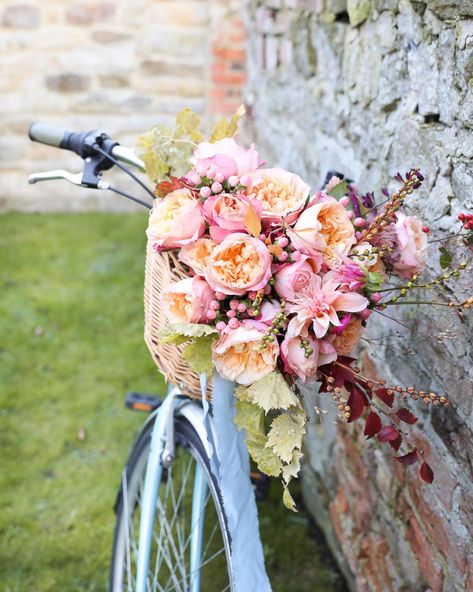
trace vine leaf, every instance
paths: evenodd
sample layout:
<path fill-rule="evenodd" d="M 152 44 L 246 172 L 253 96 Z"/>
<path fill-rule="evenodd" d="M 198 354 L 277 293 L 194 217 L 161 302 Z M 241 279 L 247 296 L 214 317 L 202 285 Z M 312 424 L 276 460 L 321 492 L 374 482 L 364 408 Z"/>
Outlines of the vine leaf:
<path fill-rule="evenodd" d="M 282 413 L 273 420 L 271 427 L 268 433 L 268 440 L 266 446 L 271 448 L 284 462 L 288 463 L 292 461 L 294 449 L 302 449 L 302 441 L 305 430 L 306 416 L 304 411 L 301 408 L 298 412 L 286 413 Z"/>
<path fill-rule="evenodd" d="M 266 413 L 271 409 L 287 409 L 293 406 L 300 407 L 300 401 L 293 391 L 289 387 L 280 372 L 274 371 L 252 384 L 247 390 L 247 395 L 248 399 L 263 408 Z"/>
<path fill-rule="evenodd" d="M 216 329 L 206 324 L 188 323 L 177 323 L 175 324 L 167 325 L 160 331 L 159 336 L 164 343 L 179 345 L 192 339 L 218 333 Z"/>
<path fill-rule="evenodd" d="M 219 140 L 229 137 L 233 137 L 237 131 L 238 124 L 240 119 L 245 115 L 245 109 L 243 105 L 240 106 L 232 117 L 228 120 L 224 118 L 217 122 L 214 128 L 210 137 L 210 142 L 213 143 Z"/>
<path fill-rule="evenodd" d="M 414 450 L 402 456 L 394 456 L 395 460 L 404 465 L 411 465 L 416 463 L 418 459 L 417 452 L 418 451 Z"/>
<path fill-rule="evenodd" d="M 440 246 L 439 249 L 440 254 L 439 261 L 440 267 L 443 269 L 447 269 L 451 265 L 453 258 L 453 256 L 451 252 L 444 246 Z"/>
<path fill-rule="evenodd" d="M 373 437 L 375 435 L 380 431 L 382 427 L 382 423 L 380 418 L 378 414 L 371 410 L 366 419 L 364 434 L 368 439 Z"/>
<path fill-rule="evenodd" d="M 415 424 L 418 420 L 418 419 L 411 411 L 406 408 L 400 408 L 396 413 L 397 417 L 402 421 L 409 424 Z"/>
<path fill-rule="evenodd" d="M 295 502 L 292 496 L 289 491 L 289 489 L 287 485 L 284 486 L 283 497 L 283 502 L 285 506 L 285 507 L 294 512 L 298 511 L 296 507 Z"/>
<path fill-rule="evenodd" d="M 195 339 L 192 343 L 188 344 L 182 352 L 182 356 L 187 362 L 192 370 L 198 373 L 204 373 L 211 375 L 213 370 L 212 353 L 212 344 L 218 337 L 214 334 L 210 334 Z"/>
<path fill-rule="evenodd" d="M 424 461 L 421 466 L 420 469 L 419 473 L 421 478 L 427 483 L 431 484 L 433 482 L 434 478 L 434 474 L 432 469 L 429 464 Z"/>

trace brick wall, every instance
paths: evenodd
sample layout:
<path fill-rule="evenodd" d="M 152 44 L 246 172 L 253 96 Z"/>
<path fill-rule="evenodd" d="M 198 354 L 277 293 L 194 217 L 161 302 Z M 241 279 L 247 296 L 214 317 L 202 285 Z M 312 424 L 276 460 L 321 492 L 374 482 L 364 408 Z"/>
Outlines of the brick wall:
<path fill-rule="evenodd" d="M 2 134 L 0 138 L 0 172 L 1 178 L 0 211 L 12 208 L 34 211 L 42 210 L 126 209 L 134 206 L 113 196 L 74 188 L 62 181 L 29 187 L 25 181 L 30 172 L 59 168 L 79 171 L 80 165 L 76 156 L 28 142 L 25 134 L 30 122 L 43 120 L 77 130 L 103 128 L 125 145 L 133 146 L 137 135 L 158 121 L 170 122 L 179 109 L 187 105 L 203 116 L 208 126 L 219 115 L 228 113 L 240 104 L 244 73 L 243 31 L 239 15 L 240 3 L 230 0 L 116 0 L 112 1 L 4 0 L 0 5 L 0 109 L 2 120 Z M 114 176 L 114 181 L 124 188 L 134 188 L 121 177 Z"/>
<path fill-rule="evenodd" d="M 417 164 L 426 178 L 416 209 L 435 233 L 442 235 L 453 227 L 458 211 L 473 209 L 473 4 L 469 1 L 433 0 L 419 1 L 399 0 L 253 0 L 246 5 L 250 46 L 248 61 L 248 101 L 252 116 L 250 131 L 267 161 L 294 170 L 318 188 L 328 170 L 341 170 L 354 179 L 362 191 L 385 186 L 393 175 Z M 411 467 L 406 471 L 392 460 L 390 451 L 364 439 L 356 426 L 335 427 L 331 403 L 320 397 L 316 404 L 329 410 L 328 418 L 320 425 L 308 401 L 308 410 L 314 416 L 308 432 L 303 480 L 305 502 L 324 531 L 351 588 L 359 592 L 440 592 L 473 591 L 473 429 L 472 314 L 464 322 L 457 316 L 434 308 L 411 312 L 410 321 L 431 338 L 411 342 L 408 335 L 385 338 L 386 333 L 401 327 L 376 317 L 377 329 L 370 334 L 374 347 L 363 354 L 364 371 L 383 375 L 393 384 L 413 384 L 450 395 L 454 406 L 444 410 L 416 406 L 421 420 L 411 430 L 415 441 L 429 454 L 437 474 L 433 485 L 422 484 Z M 471 270 L 460 288 L 471 293 Z M 440 272 L 437 262 L 428 273 Z"/>

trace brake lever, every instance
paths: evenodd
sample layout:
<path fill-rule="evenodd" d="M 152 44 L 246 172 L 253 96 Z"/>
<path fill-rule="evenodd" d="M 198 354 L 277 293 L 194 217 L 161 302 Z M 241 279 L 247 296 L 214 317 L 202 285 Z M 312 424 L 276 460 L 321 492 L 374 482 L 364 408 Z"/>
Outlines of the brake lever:
<path fill-rule="evenodd" d="M 78 173 L 74 174 L 64 170 L 61 169 L 57 170 L 31 174 L 28 178 L 28 184 L 34 184 L 38 182 L 62 179 L 80 187 L 90 187 L 82 182 L 83 177 L 83 173 Z M 99 179 L 95 188 L 103 190 L 109 189 L 109 184 Z"/>

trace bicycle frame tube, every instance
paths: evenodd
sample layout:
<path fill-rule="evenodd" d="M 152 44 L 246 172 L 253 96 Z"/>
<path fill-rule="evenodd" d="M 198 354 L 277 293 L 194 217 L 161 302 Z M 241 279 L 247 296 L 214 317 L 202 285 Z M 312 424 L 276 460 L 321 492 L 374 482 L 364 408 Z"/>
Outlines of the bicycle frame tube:
<path fill-rule="evenodd" d="M 190 570 L 190 592 L 200 592 L 201 559 L 202 553 L 203 528 L 205 520 L 205 502 L 208 489 L 208 485 L 206 476 L 199 462 L 196 466 L 193 494 L 192 508 L 191 529 Z"/>
<path fill-rule="evenodd" d="M 153 429 L 144 485 L 139 537 L 136 583 L 136 592 L 147 592 L 147 581 L 153 531 L 153 526 L 155 518 L 158 489 L 161 481 L 163 468 L 162 461 L 163 452 L 166 446 L 166 434 L 169 421 L 173 421 L 175 401 L 178 390 L 174 388 L 170 390 L 157 412 L 157 417 Z"/>

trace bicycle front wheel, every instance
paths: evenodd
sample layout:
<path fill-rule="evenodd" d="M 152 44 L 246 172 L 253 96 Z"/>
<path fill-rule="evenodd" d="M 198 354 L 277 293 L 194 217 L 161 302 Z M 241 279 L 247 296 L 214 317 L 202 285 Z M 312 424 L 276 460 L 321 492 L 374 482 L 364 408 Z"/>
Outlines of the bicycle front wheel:
<path fill-rule="evenodd" d="M 156 517 L 153 526 L 153 536 L 147 582 L 147 592 L 233 592 L 231 573 L 230 540 L 225 513 L 216 479 L 212 473 L 209 460 L 201 441 L 191 424 L 185 418 L 177 417 L 175 423 L 176 456 L 171 465 L 163 470 L 156 502 Z M 149 423 L 135 444 L 123 473 L 121 486 L 116 506 L 117 517 L 110 574 L 110 592 L 134 592 L 135 584 L 142 496 L 153 423 Z"/>

